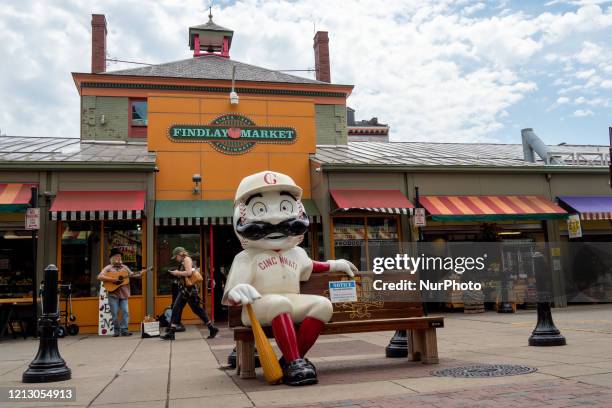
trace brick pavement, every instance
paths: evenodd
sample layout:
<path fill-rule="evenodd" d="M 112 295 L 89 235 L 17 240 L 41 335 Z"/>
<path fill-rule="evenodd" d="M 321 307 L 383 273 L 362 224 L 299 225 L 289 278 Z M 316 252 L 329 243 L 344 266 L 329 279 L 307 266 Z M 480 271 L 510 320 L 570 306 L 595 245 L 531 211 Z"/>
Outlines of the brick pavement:
<path fill-rule="evenodd" d="M 556 381 L 540 381 L 530 384 L 504 385 L 446 392 L 403 395 L 386 397 L 378 397 L 374 399 L 346 400 L 332 401 L 303 405 L 285 405 L 294 408 L 401 408 L 405 407 L 416 408 L 516 408 L 559 408 L 574 407 L 607 408 L 612 407 L 612 389 L 570 380 L 560 380 Z M 283 407 L 283 405 L 275 405 L 276 408 Z"/>

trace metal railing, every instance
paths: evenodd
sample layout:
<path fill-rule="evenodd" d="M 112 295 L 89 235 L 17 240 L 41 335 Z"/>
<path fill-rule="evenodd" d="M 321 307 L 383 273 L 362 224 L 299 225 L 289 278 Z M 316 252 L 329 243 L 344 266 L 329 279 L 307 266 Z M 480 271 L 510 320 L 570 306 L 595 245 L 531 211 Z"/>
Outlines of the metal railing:
<path fill-rule="evenodd" d="M 566 165 L 581 166 L 606 166 L 610 165 L 610 152 L 561 152 L 549 151 L 548 154 L 549 159 L 555 158 Z"/>

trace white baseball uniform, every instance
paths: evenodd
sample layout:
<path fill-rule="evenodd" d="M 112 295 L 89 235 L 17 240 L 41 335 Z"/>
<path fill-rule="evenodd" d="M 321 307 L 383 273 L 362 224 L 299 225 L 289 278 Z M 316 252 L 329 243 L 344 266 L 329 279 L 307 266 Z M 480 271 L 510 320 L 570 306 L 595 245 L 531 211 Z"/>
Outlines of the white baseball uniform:
<path fill-rule="evenodd" d="M 312 317 L 327 323 L 332 318 L 333 308 L 330 300 L 325 297 L 313 295 L 300 294 L 300 281 L 307 281 L 312 273 L 313 263 L 303 248 L 297 246 L 286 250 L 277 251 L 254 248 L 248 248 L 239 253 L 234 259 L 228 276 L 222 301 L 224 305 L 229 305 L 228 292 L 239 284 L 246 283 L 254 287 L 262 296 L 252 305 L 256 315 L 262 325 L 270 325 L 273 318 L 282 313 L 289 313 L 295 323 L 299 323 L 307 317 Z M 242 321 L 245 326 L 250 326 L 250 321 L 244 307 L 242 313 Z"/>

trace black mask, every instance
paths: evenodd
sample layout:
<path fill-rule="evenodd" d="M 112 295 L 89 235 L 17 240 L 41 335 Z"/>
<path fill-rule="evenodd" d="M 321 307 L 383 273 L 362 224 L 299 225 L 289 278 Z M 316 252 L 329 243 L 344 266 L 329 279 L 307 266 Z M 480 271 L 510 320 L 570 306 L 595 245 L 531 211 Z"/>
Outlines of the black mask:
<path fill-rule="evenodd" d="M 296 236 L 303 235 L 308 230 L 309 222 L 307 218 L 301 219 L 292 219 L 286 220 L 278 224 L 270 224 L 272 223 L 258 221 L 245 224 L 238 223 L 236 226 L 236 232 L 248 240 L 259 240 L 273 233 L 279 233 L 285 236 Z"/>

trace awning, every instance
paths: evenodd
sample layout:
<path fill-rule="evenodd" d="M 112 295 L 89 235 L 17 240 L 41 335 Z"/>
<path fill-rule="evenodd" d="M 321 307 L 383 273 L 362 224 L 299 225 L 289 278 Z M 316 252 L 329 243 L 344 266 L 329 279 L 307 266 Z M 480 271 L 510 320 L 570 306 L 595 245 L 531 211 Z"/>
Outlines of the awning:
<path fill-rule="evenodd" d="M 210 225 L 232 225 L 233 213 L 233 200 L 157 200 L 155 208 L 155 224 L 159 226 Z M 306 212 L 311 222 L 320 221 L 320 214 L 313 201 L 305 199 L 303 202 Z"/>
<path fill-rule="evenodd" d="M 50 211 L 52 220 L 121 220 L 138 219 L 143 218 L 145 206 L 145 191 L 59 191 L 51 207 Z"/>
<path fill-rule="evenodd" d="M 36 187 L 36 184 L 6 183 L 8 184 L 0 184 L 0 212 L 5 213 L 24 212 L 29 205 L 29 202 L 31 198 L 31 187 Z"/>
<path fill-rule="evenodd" d="M 612 219 L 612 196 L 559 196 L 560 204 L 571 212 L 579 213 L 582 220 L 608 220 Z"/>
<path fill-rule="evenodd" d="M 420 198 L 420 203 L 429 213 L 434 221 L 491 221 L 537 219 L 557 219 L 567 217 L 567 212 L 554 203 L 541 196 L 523 195 L 519 196 L 515 195 L 491 195 L 487 196 L 426 196 Z"/>
<path fill-rule="evenodd" d="M 400 190 L 372 190 L 332 189 L 330 193 L 339 210 L 345 211 L 352 210 L 361 210 L 375 212 L 397 214 L 411 214 L 414 207 Z"/>

